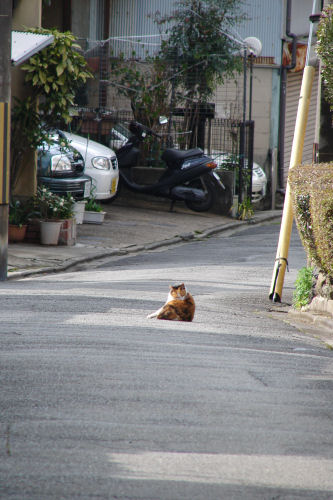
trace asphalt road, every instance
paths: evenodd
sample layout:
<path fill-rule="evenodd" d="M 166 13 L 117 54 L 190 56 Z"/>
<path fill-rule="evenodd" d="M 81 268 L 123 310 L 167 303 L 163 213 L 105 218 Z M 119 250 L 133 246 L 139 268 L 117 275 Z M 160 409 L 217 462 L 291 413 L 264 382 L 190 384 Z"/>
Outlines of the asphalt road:
<path fill-rule="evenodd" d="M 278 237 L 279 224 L 246 227 L 242 232 L 189 243 L 154 252 L 100 262 L 97 268 L 0 284 L 0 365 L 0 498 L 8 500 L 109 499 L 192 499 L 333 499 L 333 353 L 317 339 L 305 335 L 284 321 L 284 308 L 269 302 L 268 293 Z M 196 299 L 197 311 L 193 324 L 145 319 L 146 315 L 159 307 L 166 299 L 169 283 L 184 281 Z M 289 255 L 290 273 L 286 274 L 283 300 L 290 303 L 297 270 L 305 264 L 303 250 L 294 231 Z"/>

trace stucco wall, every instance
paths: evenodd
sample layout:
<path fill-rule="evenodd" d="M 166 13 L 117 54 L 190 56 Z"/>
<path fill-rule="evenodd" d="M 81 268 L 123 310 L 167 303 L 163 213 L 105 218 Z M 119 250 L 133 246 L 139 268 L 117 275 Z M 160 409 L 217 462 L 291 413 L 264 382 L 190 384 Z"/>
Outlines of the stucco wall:
<path fill-rule="evenodd" d="M 21 0 L 13 13 L 12 26 L 14 30 L 23 30 L 27 27 L 37 27 L 41 26 L 42 0 Z M 17 185 L 14 191 L 14 194 L 25 196 L 30 196 L 35 192 L 36 186 L 36 156 L 35 152 L 30 154 L 26 155 L 24 164 L 22 165 L 21 174 Z M 12 86 L 11 84 L 12 95 L 22 99 L 27 95 L 26 88 L 24 85 L 24 74 L 18 66 L 12 70 Z"/>
<path fill-rule="evenodd" d="M 270 67 L 256 66 L 253 68 L 252 101 L 252 118 L 255 122 L 254 145 L 254 160 L 263 166 L 271 143 L 271 120 L 272 98 L 272 76 L 274 69 Z M 243 119 L 243 93 L 244 85 L 243 74 L 237 78 L 226 81 L 224 85 L 218 87 L 215 94 L 216 101 L 216 117 L 220 118 Z M 250 73 L 247 71 L 247 85 L 246 92 L 247 96 L 246 109 L 246 120 L 249 116 L 249 99 Z"/>
<path fill-rule="evenodd" d="M 253 87 L 252 110 L 252 118 L 255 122 L 254 141 L 254 158 L 258 163 L 262 165 L 266 159 L 268 151 L 270 147 L 270 137 L 272 93 L 272 68 L 256 67 L 253 72 Z M 247 96 L 249 96 L 249 92 L 247 92 Z"/>
<path fill-rule="evenodd" d="M 17 30 L 23 30 L 27 27 L 37 27 L 41 26 L 42 4 L 42 0 L 21 0 L 18 4 L 13 13 L 12 25 L 12 29 Z"/>

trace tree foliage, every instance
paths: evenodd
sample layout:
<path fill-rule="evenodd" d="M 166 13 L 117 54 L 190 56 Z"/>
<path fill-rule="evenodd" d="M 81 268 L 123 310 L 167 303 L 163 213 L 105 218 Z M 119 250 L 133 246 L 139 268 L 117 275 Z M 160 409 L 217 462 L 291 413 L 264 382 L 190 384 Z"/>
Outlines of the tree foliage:
<path fill-rule="evenodd" d="M 185 90 L 187 99 L 197 99 L 202 102 L 206 102 L 211 97 L 217 83 L 223 83 L 224 79 L 231 76 L 237 71 L 241 71 L 240 59 L 234 54 L 241 47 L 228 34 L 244 17 L 240 12 L 241 0 L 178 0 L 177 9 L 170 15 L 162 18 L 157 16 L 156 19 L 159 24 L 168 24 L 167 32 L 167 38 L 162 45 L 162 53 L 165 59 L 176 59 L 176 71 L 175 78 L 179 86 Z"/>
<path fill-rule="evenodd" d="M 130 100 L 132 112 L 135 119 L 151 128 L 157 125 L 159 116 L 167 114 L 168 110 L 168 97 L 170 93 L 170 85 L 169 78 L 170 68 L 166 61 L 157 56 L 154 58 L 148 58 L 143 62 L 132 60 L 128 61 L 122 56 L 118 58 L 112 58 L 111 63 L 111 70 L 114 78 L 113 82 L 117 89 L 119 94 L 125 96 Z"/>
<path fill-rule="evenodd" d="M 21 100 L 17 99 L 12 109 L 11 144 L 11 188 L 14 189 L 21 167 L 23 158 L 28 151 L 34 151 L 39 145 L 48 140 L 47 128 L 54 126 L 60 122 L 71 122 L 70 109 L 74 102 L 75 93 L 86 80 L 92 76 L 86 67 L 86 62 L 83 56 L 78 52 L 79 46 L 75 44 L 76 38 L 69 32 L 62 33 L 55 29 L 47 30 L 40 28 L 28 30 L 33 33 L 46 34 L 51 34 L 55 37 L 53 43 L 30 58 L 28 62 L 22 65 L 21 69 L 26 72 L 25 79 L 30 94 L 28 98 Z"/>
<path fill-rule="evenodd" d="M 331 4 L 323 10 L 320 22 L 318 26 L 317 35 L 318 39 L 317 46 L 317 52 L 321 59 L 322 63 L 322 73 L 324 81 L 326 98 L 329 103 L 332 110 L 333 110 L 333 53 L 332 49 L 333 45 L 333 4 Z"/>
<path fill-rule="evenodd" d="M 174 77 L 173 83 L 178 99 L 184 110 L 184 130 L 190 130 L 191 134 L 189 146 L 194 147 L 200 134 L 200 120 L 205 118 L 206 104 L 212 96 L 217 84 L 232 76 L 237 72 L 241 71 L 241 61 L 237 54 L 240 48 L 240 44 L 235 42 L 234 36 L 229 34 L 239 22 L 245 18 L 240 9 L 242 0 L 178 0 L 177 8 L 171 15 L 156 19 L 160 25 L 167 25 L 167 39 L 162 43 L 161 54 L 167 60 L 173 60 Z M 202 138 L 199 144 L 201 146 Z"/>
<path fill-rule="evenodd" d="M 118 80 L 114 81 L 119 93 L 129 98 L 134 115 L 138 120 L 150 126 L 155 123 L 159 114 L 166 114 L 175 107 L 182 107 L 184 111 L 183 130 L 192 131 L 192 138 L 188 146 L 194 145 L 199 123 L 200 113 L 212 96 L 217 83 L 223 83 L 224 79 L 233 75 L 242 69 L 240 58 L 236 54 L 241 46 L 233 41 L 233 37 L 225 34 L 245 18 L 240 9 L 243 0 L 181 0 L 176 3 L 176 8 L 169 16 L 161 17 L 157 11 L 155 21 L 159 26 L 161 31 L 165 30 L 164 37 L 160 51 L 156 57 L 149 59 L 149 72 L 142 63 L 135 62 L 135 53 L 132 61 L 113 58 L 113 69 L 118 68 L 117 76 Z"/>
<path fill-rule="evenodd" d="M 53 43 L 30 58 L 29 61 L 21 66 L 22 70 L 26 71 L 25 81 L 32 86 L 32 93 L 35 98 L 40 97 L 39 111 L 43 116 L 44 121 L 53 123 L 57 119 L 64 120 L 67 124 L 71 119 L 69 112 L 70 107 L 74 105 L 74 99 L 76 91 L 93 75 L 87 69 L 85 58 L 77 51 L 81 47 L 75 43 L 76 37 L 69 32 L 62 33 L 55 29 L 48 30 L 41 28 L 36 28 L 28 30 L 34 33 L 43 34 L 51 34 L 55 37 Z"/>

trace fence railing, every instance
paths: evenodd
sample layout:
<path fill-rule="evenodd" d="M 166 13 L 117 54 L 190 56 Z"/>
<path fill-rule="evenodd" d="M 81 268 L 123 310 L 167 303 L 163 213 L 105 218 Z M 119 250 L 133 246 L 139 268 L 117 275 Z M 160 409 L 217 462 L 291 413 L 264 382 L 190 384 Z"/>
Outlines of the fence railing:
<path fill-rule="evenodd" d="M 180 149 L 187 149 L 191 146 L 200 147 L 216 161 L 220 170 L 233 170 L 235 179 L 235 193 L 239 192 L 239 185 L 246 196 L 250 197 L 252 190 L 253 142 L 254 122 L 243 122 L 235 120 L 216 118 L 203 118 L 200 122 L 200 126 L 193 142 L 193 136 L 192 131 L 182 129 L 182 116 L 173 116 L 168 125 L 163 125 L 156 130 L 162 135 L 161 141 L 149 140 L 143 143 L 140 161 L 141 166 L 163 166 L 160 157 L 163 149 L 171 146 Z M 128 125 L 133 118 L 133 114 L 128 111 L 112 111 L 105 108 L 96 109 L 80 108 L 71 125 L 71 131 L 86 136 L 116 150 L 129 138 Z M 240 170 L 240 165 L 244 166 Z"/>

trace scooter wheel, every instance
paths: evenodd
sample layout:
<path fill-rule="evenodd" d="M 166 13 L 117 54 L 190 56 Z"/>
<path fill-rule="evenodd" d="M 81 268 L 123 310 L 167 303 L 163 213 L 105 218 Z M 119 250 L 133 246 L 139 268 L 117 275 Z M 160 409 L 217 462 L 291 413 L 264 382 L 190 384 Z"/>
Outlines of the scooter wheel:
<path fill-rule="evenodd" d="M 203 191 L 205 195 L 204 199 L 201 201 L 186 200 L 185 203 L 187 207 L 191 210 L 198 212 L 202 212 L 207 211 L 213 206 L 215 199 L 215 189 L 211 186 L 210 182 L 205 179 L 199 178 L 185 184 L 189 187 L 199 189 Z"/>

